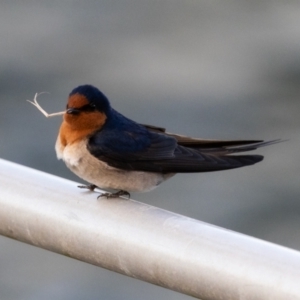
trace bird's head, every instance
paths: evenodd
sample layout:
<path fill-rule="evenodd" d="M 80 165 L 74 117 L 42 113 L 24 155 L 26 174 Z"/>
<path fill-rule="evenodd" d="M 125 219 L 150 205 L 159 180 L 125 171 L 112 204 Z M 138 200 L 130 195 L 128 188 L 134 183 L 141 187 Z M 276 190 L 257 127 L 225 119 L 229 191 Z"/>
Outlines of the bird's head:
<path fill-rule="evenodd" d="M 110 105 L 109 101 L 103 93 L 95 87 L 91 85 L 83 85 L 77 87 L 73 89 L 69 96 L 64 117 L 65 122 L 75 129 L 101 128 L 105 122 L 107 118 L 110 111 Z"/>

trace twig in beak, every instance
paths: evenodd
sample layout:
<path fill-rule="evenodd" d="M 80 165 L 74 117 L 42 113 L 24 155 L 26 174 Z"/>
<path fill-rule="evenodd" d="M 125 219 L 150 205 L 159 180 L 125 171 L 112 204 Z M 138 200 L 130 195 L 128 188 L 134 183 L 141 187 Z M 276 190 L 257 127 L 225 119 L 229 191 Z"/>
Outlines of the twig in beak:
<path fill-rule="evenodd" d="M 38 103 L 37 101 L 37 97 L 41 94 L 43 93 L 36 93 L 33 100 L 34 101 L 26 100 L 30 103 L 36 107 L 44 116 L 48 118 L 49 117 L 53 117 L 55 116 L 62 115 L 66 112 L 65 111 L 53 113 L 52 114 L 48 114 Z"/>

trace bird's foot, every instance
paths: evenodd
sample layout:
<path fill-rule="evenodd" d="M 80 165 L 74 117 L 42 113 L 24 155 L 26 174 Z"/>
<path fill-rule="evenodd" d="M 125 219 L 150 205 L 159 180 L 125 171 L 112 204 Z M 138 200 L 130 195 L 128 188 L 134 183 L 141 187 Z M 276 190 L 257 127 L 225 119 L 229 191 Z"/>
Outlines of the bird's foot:
<path fill-rule="evenodd" d="M 121 196 L 127 196 L 129 200 L 130 198 L 130 193 L 126 191 L 122 190 L 120 190 L 114 193 L 104 193 L 98 196 L 97 199 L 101 198 L 102 197 L 106 197 L 108 199 L 113 198 L 117 198 Z"/>
<path fill-rule="evenodd" d="M 94 191 L 95 188 L 97 188 L 97 186 L 93 184 L 89 184 L 91 185 L 79 185 L 78 188 L 87 189 L 90 191 Z"/>

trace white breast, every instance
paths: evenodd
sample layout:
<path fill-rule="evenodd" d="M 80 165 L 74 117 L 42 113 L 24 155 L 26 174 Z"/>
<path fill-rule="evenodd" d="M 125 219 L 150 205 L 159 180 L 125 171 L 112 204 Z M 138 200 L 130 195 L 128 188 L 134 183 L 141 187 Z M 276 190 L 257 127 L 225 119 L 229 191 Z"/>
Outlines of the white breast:
<path fill-rule="evenodd" d="M 87 144 L 87 140 L 83 140 L 79 142 L 68 145 L 64 148 L 58 137 L 55 147 L 58 159 L 62 159 L 66 164 L 68 168 L 81 178 L 90 183 L 104 189 L 109 189 L 124 190 L 130 192 L 143 192 L 151 190 L 158 186 L 163 181 L 173 176 L 175 174 L 165 174 L 137 171 L 130 171 L 122 170 L 111 167 L 106 163 L 99 160 L 97 158 L 90 154 L 86 146 Z"/>

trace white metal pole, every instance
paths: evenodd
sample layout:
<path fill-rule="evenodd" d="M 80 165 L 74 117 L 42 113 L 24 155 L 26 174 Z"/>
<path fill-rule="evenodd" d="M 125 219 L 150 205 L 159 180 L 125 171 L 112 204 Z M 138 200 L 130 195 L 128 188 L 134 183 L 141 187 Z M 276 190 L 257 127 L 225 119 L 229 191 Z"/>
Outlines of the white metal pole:
<path fill-rule="evenodd" d="M 51 175 L 9 162 L 0 159 L 0 234 L 21 241 L 89 263 L 205 300 L 234 299 L 277 300 L 300 299 L 300 253 L 296 251 L 224 229 L 167 211 L 132 200 L 118 199 L 97 199 L 96 194 L 79 190 L 76 183 Z"/>

